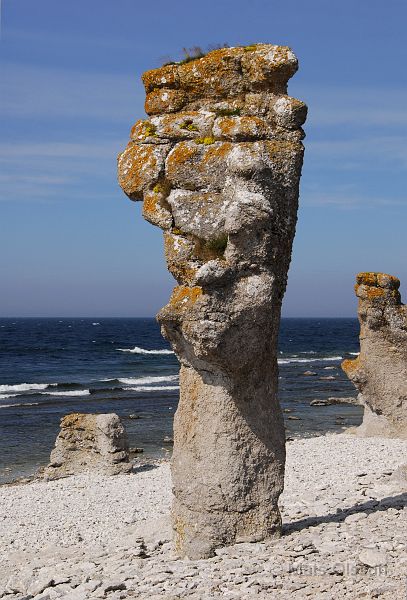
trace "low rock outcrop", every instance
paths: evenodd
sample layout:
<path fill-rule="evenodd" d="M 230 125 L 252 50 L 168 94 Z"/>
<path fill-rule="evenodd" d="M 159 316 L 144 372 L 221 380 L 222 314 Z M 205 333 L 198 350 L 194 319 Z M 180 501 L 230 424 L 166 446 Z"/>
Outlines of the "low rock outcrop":
<path fill-rule="evenodd" d="M 174 491 L 173 520 L 178 554 L 192 558 L 210 557 L 216 547 L 237 542 L 260 540 L 280 535 L 281 520 L 277 502 L 284 485 L 285 439 L 282 413 L 277 400 L 278 375 L 276 353 L 281 303 L 285 289 L 297 216 L 299 182 L 303 157 L 302 126 L 306 116 L 305 104 L 287 95 L 287 82 L 297 69 L 297 60 L 290 48 L 264 44 L 215 50 L 201 58 L 149 71 L 142 76 L 147 95 L 145 106 L 149 119 L 138 121 L 131 130 L 131 141 L 118 160 L 119 183 L 131 200 L 143 200 L 143 217 L 163 230 L 167 266 L 178 283 L 168 304 L 158 314 L 164 336 L 170 341 L 181 363 L 179 406 L 175 416 L 172 473 Z"/>
<path fill-rule="evenodd" d="M 61 429 L 50 457 L 50 463 L 45 471 L 45 476 L 49 478 L 57 478 L 81 473 L 87 471 L 97 472 L 101 474 L 112 475 L 128 472 L 133 468 L 129 462 L 129 456 L 127 438 L 125 431 L 118 415 L 114 414 L 85 414 L 73 413 L 61 418 Z"/>
<path fill-rule="evenodd" d="M 342 364 L 343 369 L 359 391 L 359 401 L 365 406 L 363 422 L 356 432 L 360 435 L 407 438 L 407 306 L 402 304 L 399 291 L 400 282 L 397 278 L 387 274 L 366 272 L 358 274 L 355 289 L 359 302 L 358 313 L 360 324 L 360 354 L 355 360 L 345 360 Z"/>

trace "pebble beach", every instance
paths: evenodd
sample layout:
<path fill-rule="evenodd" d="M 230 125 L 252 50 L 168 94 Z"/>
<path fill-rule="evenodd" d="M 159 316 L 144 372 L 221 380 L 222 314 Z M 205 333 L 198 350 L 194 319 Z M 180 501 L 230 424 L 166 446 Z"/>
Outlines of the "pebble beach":
<path fill-rule="evenodd" d="M 36 481 L 0 486 L 0 597 L 9 600 L 50 600 L 57 598 L 76 600 L 95 598 L 182 599 L 311 598 L 320 599 L 365 598 L 402 599 L 406 598 L 407 540 L 407 483 L 396 477 L 397 468 L 407 460 L 407 441 L 392 439 L 360 438 L 347 434 L 330 434 L 288 442 L 285 487 L 280 503 L 285 533 L 280 539 L 260 543 L 240 544 L 220 549 L 212 559 L 194 561 L 177 559 L 172 548 L 170 523 L 171 483 L 169 461 L 135 462 L 133 474 L 110 477 L 87 475 L 75 476 L 53 481 Z"/>

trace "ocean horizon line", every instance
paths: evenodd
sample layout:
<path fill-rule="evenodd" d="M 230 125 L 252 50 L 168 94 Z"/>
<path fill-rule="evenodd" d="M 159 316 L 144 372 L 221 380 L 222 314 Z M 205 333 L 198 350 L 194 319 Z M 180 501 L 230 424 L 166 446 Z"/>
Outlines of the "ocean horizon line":
<path fill-rule="evenodd" d="M 83 320 L 106 319 L 125 319 L 152 320 L 156 320 L 156 316 L 108 316 L 94 315 L 92 316 L 0 316 L 0 320 L 30 320 L 28 319 L 37 320 Z M 325 320 L 334 319 L 353 320 L 357 320 L 357 317 L 353 316 L 282 316 L 281 320 Z"/>

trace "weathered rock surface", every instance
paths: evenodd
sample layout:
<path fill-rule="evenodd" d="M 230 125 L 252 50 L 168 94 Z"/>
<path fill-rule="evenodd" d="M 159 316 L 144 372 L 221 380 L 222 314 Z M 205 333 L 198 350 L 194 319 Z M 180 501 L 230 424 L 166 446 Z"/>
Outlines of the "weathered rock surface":
<path fill-rule="evenodd" d="M 132 466 L 129 462 L 129 453 L 126 433 L 118 415 L 114 414 L 84 414 L 75 413 L 64 416 L 61 421 L 61 429 L 50 457 L 50 463 L 43 474 L 49 478 L 55 478 L 78 474 L 87 471 L 92 471 L 108 475 L 114 475 L 131 471 Z"/>
<path fill-rule="evenodd" d="M 355 288 L 356 294 L 359 299 L 360 342 L 361 352 L 355 360 L 345 360 L 342 364 L 342 368 L 358 389 L 360 402 L 365 407 L 363 423 L 357 430 L 358 434 L 366 436 L 383 436 L 407 438 L 407 306 L 402 304 L 398 289 L 400 284 L 397 278 L 384 273 L 359 273 Z"/>
<path fill-rule="evenodd" d="M 297 69 L 297 59 L 289 48 L 263 44 L 217 50 L 186 64 L 173 64 L 143 74 L 148 120 L 138 121 L 132 130 L 130 143 L 118 160 L 119 184 L 132 200 L 143 200 L 143 217 L 163 229 L 167 266 L 178 282 L 169 302 L 158 314 L 164 336 L 170 341 L 181 363 L 180 402 L 175 418 L 172 471 L 174 490 L 173 521 L 179 555 L 196 558 L 212 556 L 215 548 L 230 543 L 260 540 L 280 535 L 281 522 L 277 501 L 283 488 L 285 445 L 283 418 L 277 399 L 277 371 L 276 350 L 281 303 L 285 288 L 297 215 L 299 183 L 303 153 L 301 126 L 306 116 L 306 105 L 287 95 L 287 82 Z"/>

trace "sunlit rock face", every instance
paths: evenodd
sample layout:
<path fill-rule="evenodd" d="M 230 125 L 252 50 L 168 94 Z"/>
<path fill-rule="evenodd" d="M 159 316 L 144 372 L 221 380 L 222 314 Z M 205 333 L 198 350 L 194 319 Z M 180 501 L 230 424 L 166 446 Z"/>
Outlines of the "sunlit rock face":
<path fill-rule="evenodd" d="M 164 247 L 168 268 L 178 283 L 169 301 L 157 316 L 164 336 L 169 340 L 181 363 L 179 407 L 175 416 L 172 470 L 174 492 L 173 521 L 178 555 L 196 558 L 211 556 L 217 547 L 236 542 L 260 540 L 280 535 L 281 523 L 277 502 L 284 485 L 285 439 L 282 414 L 276 397 L 278 376 L 276 355 L 281 303 L 285 289 L 297 216 L 299 182 L 303 156 L 303 123 L 306 117 L 306 105 L 287 95 L 287 81 L 297 70 L 297 60 L 290 48 L 263 44 L 255 46 L 218 49 L 196 60 L 166 66 L 144 73 L 147 120 L 138 121 L 131 130 L 131 141 L 118 159 L 119 184 L 131 200 L 143 200 L 143 217 L 164 230 Z"/>
<path fill-rule="evenodd" d="M 360 392 L 359 399 L 365 408 L 363 422 L 356 432 L 364 436 L 382 436 L 407 438 L 407 306 L 402 304 L 399 292 L 400 281 L 387 273 L 358 273 L 355 289 L 359 302 L 358 313 L 360 324 L 360 355 L 354 360 L 345 360 L 342 364 L 342 368 Z"/>

